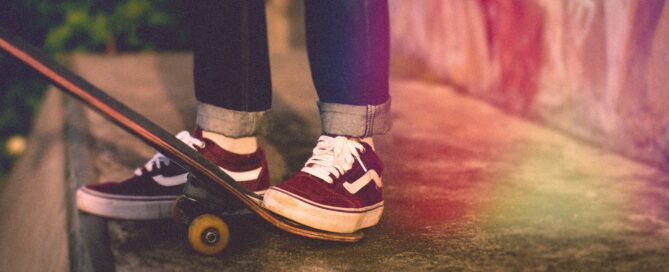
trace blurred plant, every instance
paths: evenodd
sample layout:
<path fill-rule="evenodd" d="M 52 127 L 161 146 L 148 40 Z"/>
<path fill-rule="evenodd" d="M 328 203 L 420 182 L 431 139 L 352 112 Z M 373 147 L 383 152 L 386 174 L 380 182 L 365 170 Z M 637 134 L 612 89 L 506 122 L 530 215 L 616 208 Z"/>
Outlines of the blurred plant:
<path fill-rule="evenodd" d="M 180 1 L 168 0 L 122 0 L 116 1 L 80 0 L 64 3 L 47 12 L 53 12 L 62 17 L 61 23 L 49 31 L 45 43 L 45 48 L 53 52 L 59 52 L 79 50 L 105 51 L 109 53 L 121 51 L 154 50 L 158 49 L 181 50 L 188 48 L 188 32 L 184 22 L 185 16 L 182 11 L 184 3 Z"/>
<path fill-rule="evenodd" d="M 13 137 L 22 137 L 28 133 L 31 125 L 31 119 L 39 106 L 46 84 L 39 80 L 35 74 L 27 69 L 19 65 L 16 61 L 4 58 L 0 54 L 0 146 L 3 147 L 0 153 L 0 184 L 11 167 L 13 160 L 17 157 L 16 153 L 5 147 Z"/>
<path fill-rule="evenodd" d="M 186 27 L 185 0 L 2 0 L 0 11 L 0 25 L 35 45 L 41 46 L 52 54 L 58 54 L 79 51 L 105 52 L 110 53 L 149 50 L 188 50 L 190 33 Z M 0 148 L 0 183 L 9 170 L 15 155 L 4 147 L 11 137 L 25 137 L 29 132 L 32 118 L 38 107 L 47 85 L 37 75 L 14 60 L 0 53 Z"/>

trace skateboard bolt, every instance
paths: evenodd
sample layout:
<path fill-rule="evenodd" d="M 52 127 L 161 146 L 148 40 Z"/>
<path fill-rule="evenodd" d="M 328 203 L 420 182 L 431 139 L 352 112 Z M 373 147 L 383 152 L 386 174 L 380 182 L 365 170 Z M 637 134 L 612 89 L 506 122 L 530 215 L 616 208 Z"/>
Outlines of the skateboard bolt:
<path fill-rule="evenodd" d="M 202 239 L 203 241 L 209 244 L 213 244 L 217 242 L 219 238 L 217 237 L 219 236 L 218 231 L 212 228 L 211 228 L 209 229 L 208 229 L 203 232 Z"/>

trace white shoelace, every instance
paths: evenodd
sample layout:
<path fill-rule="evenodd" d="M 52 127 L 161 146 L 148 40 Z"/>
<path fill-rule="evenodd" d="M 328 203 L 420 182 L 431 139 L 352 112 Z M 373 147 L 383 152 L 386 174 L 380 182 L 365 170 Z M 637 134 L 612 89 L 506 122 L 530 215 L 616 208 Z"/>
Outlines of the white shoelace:
<path fill-rule="evenodd" d="M 147 172 L 151 172 L 154 168 L 159 169 L 163 166 L 167 166 L 171 164 L 171 160 L 159 152 L 157 152 L 143 167 Z M 181 131 L 175 136 L 180 140 L 190 147 L 194 149 L 197 147 L 202 148 L 204 147 L 204 142 L 190 135 L 189 131 Z M 134 174 L 138 176 L 142 174 L 142 168 L 137 168 L 134 173 Z"/>
<path fill-rule="evenodd" d="M 347 171 L 351 169 L 356 159 L 365 171 L 368 171 L 360 158 L 360 152 L 364 151 L 363 145 L 355 141 L 342 136 L 332 137 L 323 135 L 319 137 L 317 145 L 313 150 L 313 155 L 307 161 L 301 171 L 308 173 L 321 179 L 329 183 L 333 182 L 332 176 L 337 178 Z"/>

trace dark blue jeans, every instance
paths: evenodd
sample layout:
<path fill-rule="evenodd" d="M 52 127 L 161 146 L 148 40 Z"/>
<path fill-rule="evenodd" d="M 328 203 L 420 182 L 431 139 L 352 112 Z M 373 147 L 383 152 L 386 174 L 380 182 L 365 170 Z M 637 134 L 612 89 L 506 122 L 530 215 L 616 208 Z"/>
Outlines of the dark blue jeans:
<path fill-rule="evenodd" d="M 380 128 L 380 122 L 385 127 L 386 120 L 376 121 L 378 129 L 374 128 L 374 115 L 384 115 L 389 109 L 388 78 L 389 54 L 389 28 L 388 5 L 386 0 L 305 0 L 306 41 L 313 82 L 318 93 L 323 123 L 349 122 L 344 115 L 334 113 L 344 110 L 350 110 L 363 117 L 364 128 L 353 131 L 347 128 L 327 129 L 328 125 L 323 124 L 325 133 L 364 136 L 385 132 L 389 128 Z M 240 118 L 239 112 L 264 112 L 271 107 L 271 84 L 264 0 L 235 1 L 207 0 L 192 1 L 192 9 L 194 49 L 194 74 L 196 98 L 203 105 L 199 109 L 198 124 L 211 127 L 216 131 L 236 137 L 255 132 L 221 131 L 210 123 Z M 216 107 L 236 111 L 233 117 L 216 112 Z M 252 122 L 241 122 L 246 126 L 257 123 L 256 116 Z M 344 106 L 362 106 L 365 108 L 339 107 L 338 103 Z M 225 120 L 202 120 L 218 118 L 223 115 Z"/>

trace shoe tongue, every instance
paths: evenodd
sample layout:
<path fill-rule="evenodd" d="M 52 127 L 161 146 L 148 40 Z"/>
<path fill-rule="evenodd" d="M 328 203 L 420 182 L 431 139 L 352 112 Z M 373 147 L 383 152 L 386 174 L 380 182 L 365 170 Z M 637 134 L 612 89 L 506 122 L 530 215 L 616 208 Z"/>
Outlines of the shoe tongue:
<path fill-rule="evenodd" d="M 332 166 L 328 166 L 322 165 L 318 163 L 308 162 L 301 170 L 301 172 L 307 173 L 331 184 L 337 176 L 331 171 L 337 171 Z M 334 158 L 334 154 L 332 152 L 331 155 L 333 160 L 331 163 L 335 164 Z M 310 160 L 314 159 L 312 157 Z"/>

